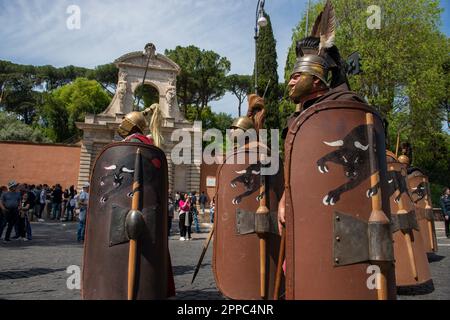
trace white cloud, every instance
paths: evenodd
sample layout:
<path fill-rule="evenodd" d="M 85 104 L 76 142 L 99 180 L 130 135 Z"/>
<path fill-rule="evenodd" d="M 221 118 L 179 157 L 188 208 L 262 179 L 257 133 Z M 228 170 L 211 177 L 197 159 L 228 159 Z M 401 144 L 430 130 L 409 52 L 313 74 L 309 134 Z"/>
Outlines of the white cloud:
<path fill-rule="evenodd" d="M 94 1 L 82 0 L 63 0 L 59 1 L 41 0 L 18 0 L 12 1 L 0 0 L 0 20 L 2 24 L 0 31 L 0 58 L 18 63 L 41 65 L 50 64 L 57 66 L 73 65 L 90 67 L 111 62 L 127 52 L 141 50 L 147 42 L 153 42 L 161 53 L 178 45 L 195 45 L 203 49 L 213 50 L 229 59 L 232 64 L 232 73 L 251 74 L 253 70 L 254 56 L 253 30 L 255 21 L 256 0 L 140 0 L 116 1 L 98 0 Z M 306 0 L 266 0 L 266 10 L 271 17 L 277 45 L 279 69 L 279 76 L 282 80 L 287 50 L 290 44 L 291 30 L 296 24 L 305 5 Z M 66 20 L 69 16 L 66 12 L 67 6 L 74 4 L 81 8 L 81 30 L 67 30 Z M 228 94 L 222 101 L 213 103 L 215 110 L 236 114 L 236 100 Z"/>

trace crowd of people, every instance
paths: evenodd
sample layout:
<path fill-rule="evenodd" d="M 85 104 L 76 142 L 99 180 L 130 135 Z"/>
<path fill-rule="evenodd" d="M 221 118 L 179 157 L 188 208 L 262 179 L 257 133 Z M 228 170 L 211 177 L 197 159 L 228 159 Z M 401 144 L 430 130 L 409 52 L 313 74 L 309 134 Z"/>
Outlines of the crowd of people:
<path fill-rule="evenodd" d="M 16 239 L 23 241 L 27 241 L 32 240 L 32 233 L 31 222 L 35 220 L 39 222 L 44 222 L 47 220 L 61 222 L 69 222 L 79 220 L 79 225 L 77 236 L 79 242 L 84 241 L 84 228 L 89 196 L 88 192 L 89 188 L 89 184 L 85 184 L 82 191 L 79 194 L 73 185 L 66 189 L 64 189 L 59 183 L 51 187 L 46 184 L 38 185 L 19 184 L 14 181 L 10 181 L 7 186 L 0 187 L 0 239 L 3 239 L 3 232 L 6 229 L 5 235 L 3 240 L 5 244 Z M 11 238 L 11 234 L 14 229 L 16 235 Z"/>
<path fill-rule="evenodd" d="M 59 183 L 51 187 L 46 184 L 38 185 L 19 184 L 12 180 L 7 186 L 0 187 L 0 238 L 5 243 L 15 240 L 28 241 L 32 240 L 31 221 L 43 222 L 47 221 L 64 222 L 78 221 L 77 242 L 84 242 L 85 228 L 89 196 L 89 182 L 84 185 L 82 190 L 79 194 L 74 186 L 64 189 Z M 192 239 L 192 225 L 196 233 L 200 233 L 199 211 L 204 214 L 207 207 L 208 199 L 204 191 L 198 197 L 195 192 L 189 193 L 182 193 L 178 192 L 173 196 L 169 195 L 168 225 L 170 234 L 174 217 L 178 218 L 180 241 L 188 241 Z M 209 204 L 210 222 L 214 223 L 215 202 L 213 198 Z M 10 237 L 13 229 L 15 233 L 14 237 Z"/>
<path fill-rule="evenodd" d="M 208 199 L 204 191 L 197 197 L 196 192 L 188 193 L 183 193 L 177 192 L 174 199 L 170 194 L 169 199 L 169 232 L 170 234 L 172 221 L 176 212 L 178 218 L 180 237 L 180 241 L 188 241 L 192 239 L 192 224 L 196 233 L 201 233 L 198 215 L 199 214 L 197 206 L 199 206 L 202 214 L 205 214 Z M 214 214 L 215 204 L 213 199 L 210 203 L 210 222 L 214 223 Z"/>

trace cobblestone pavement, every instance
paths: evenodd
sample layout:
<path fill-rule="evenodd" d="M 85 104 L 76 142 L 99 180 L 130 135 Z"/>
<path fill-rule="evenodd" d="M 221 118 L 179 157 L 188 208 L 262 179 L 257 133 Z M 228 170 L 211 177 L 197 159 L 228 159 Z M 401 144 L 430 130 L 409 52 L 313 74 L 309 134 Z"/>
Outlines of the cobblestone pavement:
<path fill-rule="evenodd" d="M 24 242 L 16 240 L 6 244 L 0 241 L 0 299 L 47 299 L 51 300 L 55 299 L 72 300 L 80 299 L 80 290 L 69 290 L 66 283 L 70 274 L 65 271 L 70 265 L 81 266 L 83 246 L 76 242 L 77 223 L 51 223 L 32 223 L 33 235 L 33 240 Z M 169 243 L 177 293 L 176 299 L 223 299 L 217 290 L 211 268 L 212 247 L 210 247 L 204 259 L 202 267 L 197 276 L 195 283 L 191 286 L 191 281 L 194 270 L 202 249 L 202 245 L 208 234 L 209 224 L 203 224 L 203 233 L 193 233 L 191 241 L 179 241 L 179 236 L 173 235 L 169 238 Z M 172 234 L 178 231 L 175 220 Z"/>
<path fill-rule="evenodd" d="M 6 244 L 0 243 L 0 299 L 14 299 L 75 300 L 80 299 L 80 290 L 68 290 L 66 283 L 69 275 L 66 271 L 67 267 L 73 265 L 80 266 L 83 248 L 76 241 L 76 223 L 32 223 L 34 240 L 26 242 L 16 241 Z M 177 292 L 177 299 L 224 299 L 216 289 L 211 267 L 212 247 L 210 247 L 206 255 L 201 269 L 194 284 L 190 283 L 196 263 L 201 252 L 203 242 L 207 235 L 206 228 L 203 233 L 198 234 L 194 233 L 192 241 L 178 241 L 179 237 L 175 235 L 171 236 L 169 242 Z M 434 285 L 434 291 L 430 292 L 429 286 L 424 288 L 415 288 L 399 296 L 399 300 L 416 299 L 450 299 L 450 240 L 445 238 L 442 222 L 437 224 L 439 252 L 431 257 L 430 263 Z"/>

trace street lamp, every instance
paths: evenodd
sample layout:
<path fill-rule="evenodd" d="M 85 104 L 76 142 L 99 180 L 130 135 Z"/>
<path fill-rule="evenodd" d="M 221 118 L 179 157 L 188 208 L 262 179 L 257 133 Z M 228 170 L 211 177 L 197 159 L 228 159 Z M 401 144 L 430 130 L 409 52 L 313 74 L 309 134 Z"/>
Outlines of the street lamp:
<path fill-rule="evenodd" d="M 258 91 L 258 85 L 257 81 L 258 77 L 257 72 L 257 41 L 259 37 L 259 33 L 260 27 L 264 27 L 267 26 L 268 22 L 264 15 L 264 10 L 265 0 L 258 0 L 257 9 L 256 8 L 255 37 L 254 35 L 255 43 L 255 68 L 254 66 L 255 74 L 255 93 L 258 94 L 257 89 Z"/>

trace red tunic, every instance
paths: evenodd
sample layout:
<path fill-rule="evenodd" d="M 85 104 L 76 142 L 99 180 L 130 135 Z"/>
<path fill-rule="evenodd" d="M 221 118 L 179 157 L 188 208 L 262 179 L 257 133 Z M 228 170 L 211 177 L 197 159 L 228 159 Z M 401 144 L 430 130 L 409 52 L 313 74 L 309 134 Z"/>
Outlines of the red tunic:
<path fill-rule="evenodd" d="M 176 292 L 175 291 L 175 286 L 174 279 L 171 262 L 170 253 L 169 251 L 168 259 L 169 257 L 168 265 L 169 263 L 168 278 L 168 295 L 166 296 L 170 297 L 175 296 Z M 134 140 L 137 140 L 145 144 L 150 145 L 154 145 L 154 142 L 152 138 L 141 134 L 136 133 L 125 138 L 124 141 L 131 142 Z M 157 163 L 153 164 L 157 167 L 159 167 Z"/>

